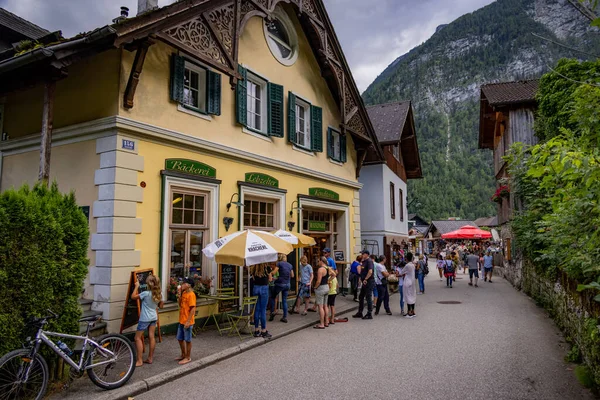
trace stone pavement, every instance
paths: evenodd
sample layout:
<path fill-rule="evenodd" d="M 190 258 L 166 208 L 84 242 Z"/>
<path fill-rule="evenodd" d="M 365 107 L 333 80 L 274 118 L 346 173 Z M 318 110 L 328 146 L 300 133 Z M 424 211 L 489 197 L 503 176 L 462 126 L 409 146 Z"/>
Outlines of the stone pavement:
<path fill-rule="evenodd" d="M 181 367 L 174 359 L 180 354 L 179 345 L 174 335 L 164 335 L 162 343 L 157 343 L 153 364 L 136 368 L 131 380 L 122 388 L 111 391 L 105 391 L 97 387 L 85 376 L 74 381 L 66 391 L 52 395 L 50 399 L 72 400 L 105 399 L 115 399 L 126 398 L 159 386 L 225 359 L 313 325 L 318 321 L 318 313 L 309 312 L 306 316 L 294 314 L 288 316 L 288 323 L 279 322 L 281 315 L 277 316 L 273 322 L 267 322 L 267 328 L 273 336 L 270 340 L 259 338 L 246 338 L 241 342 L 237 336 L 228 337 L 226 331 L 221 337 L 213 326 L 200 333 L 192 340 L 192 362 Z M 336 314 L 349 313 L 357 308 L 358 303 L 352 301 L 352 295 L 345 297 L 338 295 L 336 302 Z"/>
<path fill-rule="evenodd" d="M 468 276 L 460 274 L 453 289 L 446 288 L 433 271 L 425 281 L 426 295 L 417 296 L 416 318 L 409 319 L 399 316 L 398 295 L 392 297 L 392 316 L 381 314 L 370 321 L 353 319 L 325 330 L 305 329 L 276 341 L 271 342 L 137 396 L 135 400 L 162 400 L 167 398 L 244 400 L 261 398 L 294 400 L 319 399 L 342 399 L 481 400 L 488 399 L 511 400 L 560 400 L 593 399 L 591 393 L 580 385 L 573 373 L 574 366 L 564 362 L 568 347 L 559 331 L 543 309 L 499 277 L 492 283 L 481 282 L 478 288 L 467 286 Z"/>

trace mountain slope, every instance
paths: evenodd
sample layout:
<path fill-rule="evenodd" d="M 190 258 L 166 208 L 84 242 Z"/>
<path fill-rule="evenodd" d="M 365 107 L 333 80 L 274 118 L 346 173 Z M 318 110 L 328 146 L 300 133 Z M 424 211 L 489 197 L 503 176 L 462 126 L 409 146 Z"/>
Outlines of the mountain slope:
<path fill-rule="evenodd" d="M 453 216 L 472 219 L 496 214 L 496 206 L 489 200 L 495 188 L 492 166 L 492 153 L 476 149 L 479 120 L 479 88 L 482 83 L 539 77 L 561 57 L 590 58 L 588 53 L 600 55 L 600 35 L 596 28 L 590 28 L 590 22 L 570 3 L 577 0 L 499 0 L 475 12 L 463 16 L 439 30 L 427 41 L 394 61 L 369 87 L 362 96 L 368 105 L 408 99 L 412 100 L 415 108 L 415 119 L 425 179 L 409 182 L 409 195 L 415 206 L 410 210 L 426 218 L 445 218 Z M 567 49 L 566 45 L 587 53 Z"/>

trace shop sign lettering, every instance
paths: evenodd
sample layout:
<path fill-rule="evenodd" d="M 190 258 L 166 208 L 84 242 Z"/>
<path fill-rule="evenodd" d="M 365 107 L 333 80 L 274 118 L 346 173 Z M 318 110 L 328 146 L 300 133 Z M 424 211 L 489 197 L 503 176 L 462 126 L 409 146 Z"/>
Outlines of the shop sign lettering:
<path fill-rule="evenodd" d="M 321 198 L 329 200 L 332 200 L 339 201 L 339 194 L 335 192 L 328 189 L 320 188 L 309 188 L 309 195 L 312 196 Z"/>
<path fill-rule="evenodd" d="M 309 229 L 310 231 L 314 231 L 325 232 L 326 230 L 326 223 L 323 221 L 309 221 Z"/>
<path fill-rule="evenodd" d="M 216 169 L 206 164 L 195 161 L 184 159 L 166 159 L 165 162 L 165 169 L 168 170 L 179 172 L 191 175 L 214 178 L 216 177 Z"/>
<path fill-rule="evenodd" d="M 260 173 L 251 172 L 245 174 L 245 182 L 251 183 L 278 188 L 279 188 L 279 181 L 276 179 L 268 175 Z"/>

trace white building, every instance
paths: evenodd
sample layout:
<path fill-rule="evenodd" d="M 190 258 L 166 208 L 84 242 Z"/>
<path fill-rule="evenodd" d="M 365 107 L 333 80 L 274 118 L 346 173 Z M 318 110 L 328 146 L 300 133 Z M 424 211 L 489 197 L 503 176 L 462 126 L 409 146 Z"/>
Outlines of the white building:
<path fill-rule="evenodd" d="M 363 247 L 377 254 L 385 254 L 388 260 L 392 260 L 393 252 L 408 241 L 407 183 L 407 179 L 417 179 L 422 177 L 422 173 L 411 102 L 407 101 L 373 106 L 366 108 L 385 156 L 385 162 L 377 161 L 375 151 L 371 150 L 367 154 L 359 180 L 363 185 L 360 194 L 360 202 L 361 212 L 360 225 Z"/>

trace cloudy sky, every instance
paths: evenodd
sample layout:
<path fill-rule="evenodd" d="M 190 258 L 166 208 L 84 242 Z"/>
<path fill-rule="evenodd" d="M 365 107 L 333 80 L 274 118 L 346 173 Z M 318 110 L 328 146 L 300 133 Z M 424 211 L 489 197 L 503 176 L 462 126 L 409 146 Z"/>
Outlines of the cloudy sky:
<path fill-rule="evenodd" d="M 437 26 L 450 22 L 462 15 L 473 11 L 490 3 L 495 0 L 324 0 L 349 63 L 360 90 L 363 91 L 393 60 L 426 40 L 434 33 Z M 137 0 L 0 0 L 0 6 L 51 31 L 62 30 L 64 36 L 69 37 L 109 23 L 119 14 L 120 6 L 128 6 L 133 16 L 137 7 Z M 170 4 L 174 0 L 159 0 L 159 6 Z"/>

